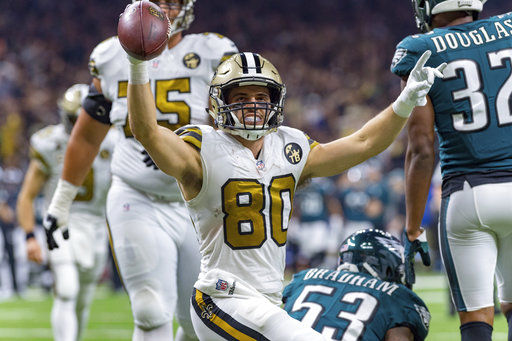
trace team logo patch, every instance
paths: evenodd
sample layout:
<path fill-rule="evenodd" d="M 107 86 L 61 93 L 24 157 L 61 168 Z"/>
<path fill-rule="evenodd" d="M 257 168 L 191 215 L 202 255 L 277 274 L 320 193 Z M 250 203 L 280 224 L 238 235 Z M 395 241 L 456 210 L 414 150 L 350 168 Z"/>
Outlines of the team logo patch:
<path fill-rule="evenodd" d="M 187 68 L 191 69 L 195 69 L 199 66 L 201 61 L 200 56 L 193 52 L 189 52 L 191 53 L 186 54 L 183 59 L 183 63 Z"/>
<path fill-rule="evenodd" d="M 391 67 L 394 68 L 396 67 L 407 54 L 408 50 L 407 49 L 399 48 L 395 51 L 394 58 L 393 56 Z"/>
<path fill-rule="evenodd" d="M 101 159 L 108 159 L 110 157 L 110 153 L 109 150 L 103 149 L 105 150 L 101 150 L 99 154 Z"/>
<path fill-rule="evenodd" d="M 216 290 L 223 291 L 227 290 L 228 286 L 228 282 L 221 279 L 220 278 L 216 284 Z"/>
<path fill-rule="evenodd" d="M 284 153 L 287 160 L 292 164 L 296 164 L 300 162 L 302 158 L 303 154 L 301 147 L 296 143 L 288 143 L 284 148 Z"/>
<path fill-rule="evenodd" d="M 202 308 L 201 316 L 204 320 L 205 319 L 211 320 L 213 316 L 213 305 L 211 304 L 209 304 Z"/>

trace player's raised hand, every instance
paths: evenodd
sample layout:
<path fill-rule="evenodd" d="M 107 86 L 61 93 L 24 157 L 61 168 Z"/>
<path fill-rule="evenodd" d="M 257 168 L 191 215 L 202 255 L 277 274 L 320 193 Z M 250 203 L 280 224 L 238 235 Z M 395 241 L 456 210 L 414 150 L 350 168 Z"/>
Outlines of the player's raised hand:
<path fill-rule="evenodd" d="M 427 49 L 419 59 L 409 75 L 406 85 L 397 99 L 393 104 L 393 109 L 396 114 L 403 117 L 409 117 L 415 106 L 423 106 L 427 104 L 427 100 L 426 97 L 436 78 L 444 78 L 443 72 L 447 65 L 445 62 L 435 68 L 424 66 L 431 55 L 431 51 Z"/>

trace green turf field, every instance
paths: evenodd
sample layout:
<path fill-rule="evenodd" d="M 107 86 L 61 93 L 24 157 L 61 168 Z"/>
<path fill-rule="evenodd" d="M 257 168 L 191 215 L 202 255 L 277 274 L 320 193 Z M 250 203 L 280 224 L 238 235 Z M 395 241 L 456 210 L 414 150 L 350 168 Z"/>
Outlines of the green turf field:
<path fill-rule="evenodd" d="M 15 340 L 52 340 L 50 325 L 51 298 L 45 295 L 30 292 L 25 299 L 16 299 L 0 302 L 0 341 Z M 130 340 L 133 327 L 128 299 L 125 294 L 113 294 L 105 287 L 100 287 L 98 291 L 92 306 L 89 328 L 85 334 L 84 341 Z M 416 291 L 426 302 L 432 314 L 432 318 L 428 340 L 437 341 L 453 341 L 460 340 L 457 317 L 448 315 L 447 294 L 445 287 L 446 283 L 443 277 L 439 275 L 418 277 Z M 506 319 L 502 315 L 498 315 L 495 322 L 493 340 L 507 340 L 507 335 Z"/>

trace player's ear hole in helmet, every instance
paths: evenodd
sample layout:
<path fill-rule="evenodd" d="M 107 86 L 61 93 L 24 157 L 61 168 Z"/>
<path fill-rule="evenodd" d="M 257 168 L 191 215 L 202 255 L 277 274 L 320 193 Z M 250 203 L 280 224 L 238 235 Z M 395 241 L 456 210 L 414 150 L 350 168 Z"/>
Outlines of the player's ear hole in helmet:
<path fill-rule="evenodd" d="M 232 56 L 218 66 L 210 85 L 210 105 L 209 112 L 218 128 L 232 134 L 241 136 L 248 140 L 256 140 L 274 131 L 283 123 L 284 115 L 283 111 L 286 89 L 276 68 L 266 59 L 256 53 L 244 52 Z M 268 91 L 270 102 L 260 100 L 253 102 L 243 102 L 228 103 L 229 94 L 235 89 L 246 86 L 265 87 Z M 256 115 L 262 115 L 262 118 L 257 119 Z"/>
<path fill-rule="evenodd" d="M 437 14 L 458 11 L 465 11 L 472 15 L 475 20 L 478 18 L 478 14 L 482 11 L 484 3 L 488 0 L 412 0 L 412 4 L 417 27 L 424 33 L 432 30 L 432 17 Z"/>
<path fill-rule="evenodd" d="M 85 84 L 75 84 L 66 90 L 62 96 L 58 99 L 57 104 L 59 110 L 59 114 L 61 121 L 64 125 L 66 132 L 70 133 L 78 117 L 82 105 L 82 101 L 84 100 L 88 93 L 89 86 Z"/>
<path fill-rule="evenodd" d="M 398 283 L 405 284 L 404 248 L 398 239 L 383 231 L 374 229 L 358 230 L 346 239 L 341 245 L 339 253 L 339 265 L 338 270 L 343 270 L 366 273 L 381 280 Z"/>

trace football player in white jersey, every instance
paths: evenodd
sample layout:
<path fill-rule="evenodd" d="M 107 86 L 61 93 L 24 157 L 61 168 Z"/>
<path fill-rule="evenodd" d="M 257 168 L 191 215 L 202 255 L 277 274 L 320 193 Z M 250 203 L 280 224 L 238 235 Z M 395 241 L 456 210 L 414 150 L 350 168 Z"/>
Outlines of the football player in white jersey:
<path fill-rule="evenodd" d="M 199 271 L 200 258 L 199 247 L 192 224 L 174 178 L 160 171 L 139 142 L 134 139 L 129 126 L 127 109 L 128 61 L 117 37 L 112 37 L 99 44 L 92 53 L 89 66 L 94 79 L 83 107 L 88 114 L 81 115 L 73 131 L 65 158 L 60 190 L 56 191 L 54 205 L 50 205 L 49 213 L 57 218 L 58 225 L 67 213 L 65 207 L 74 195 L 78 184 L 82 181 L 100 143 L 111 124 L 116 126 L 124 135 L 116 145 L 112 163 L 113 182 L 107 200 L 107 215 L 115 259 L 130 300 L 135 325 L 133 340 L 173 340 L 173 319 L 175 312 L 180 327 L 176 336 L 178 340 L 195 338 L 189 311 L 189 300 L 193 284 Z M 224 59 L 237 52 L 237 48 L 230 39 L 214 33 L 192 34 L 183 34 L 193 20 L 193 8 L 195 0 L 172 0 L 156 2 L 166 12 L 172 23 L 174 33 L 163 53 L 150 62 L 149 73 L 160 125 L 173 130 L 188 124 L 207 124 L 210 118 L 203 108 L 207 106 L 209 83 L 218 64 Z"/>
<path fill-rule="evenodd" d="M 183 127 L 175 133 L 157 125 L 157 118 L 147 70 L 151 63 L 130 58 L 130 77 L 128 87 L 128 104 L 131 129 L 161 170 L 177 179 L 200 241 L 201 269 L 191 301 L 191 313 L 195 330 L 201 340 L 227 339 L 232 340 L 322 340 L 321 334 L 291 318 L 279 307 L 283 285 L 288 222 L 290 218 L 294 193 L 298 185 L 314 177 L 333 176 L 379 153 L 389 146 L 405 124 L 413 108 L 426 103 L 425 97 L 436 76 L 442 77 L 443 64 L 436 69 L 423 66 L 430 55 L 427 51 L 419 61 L 405 88 L 395 102 L 353 134 L 326 144 L 319 144 L 297 129 L 282 126 L 285 89 L 277 70 L 269 61 L 257 54 L 248 52 L 234 55 L 218 67 L 210 87 L 210 112 L 218 129 L 205 125 Z"/>
<path fill-rule="evenodd" d="M 107 231 L 105 213 L 105 205 L 107 192 L 111 182 L 110 163 L 113 150 L 118 135 L 116 131 L 111 131 L 101 145 L 99 153 L 95 159 L 70 208 L 69 223 L 70 236 L 69 241 L 63 241 L 63 233 L 59 231 L 49 238 L 58 239 L 60 247 L 49 252 L 48 259 L 54 278 L 54 299 L 51 316 L 51 322 L 55 341 L 79 341 L 87 324 L 89 308 L 97 282 L 104 269 L 108 250 Z M 31 159 L 17 202 L 17 215 L 19 223 L 26 233 L 26 245 L 28 259 L 41 264 L 45 258 L 41 247 L 34 234 L 34 200 L 42 189 L 47 209 L 62 170 L 62 164 L 71 129 L 79 114 L 82 100 L 88 92 L 88 86 L 84 84 L 75 84 L 67 90 L 58 102 L 62 123 L 45 127 L 34 134 L 30 139 Z"/>

